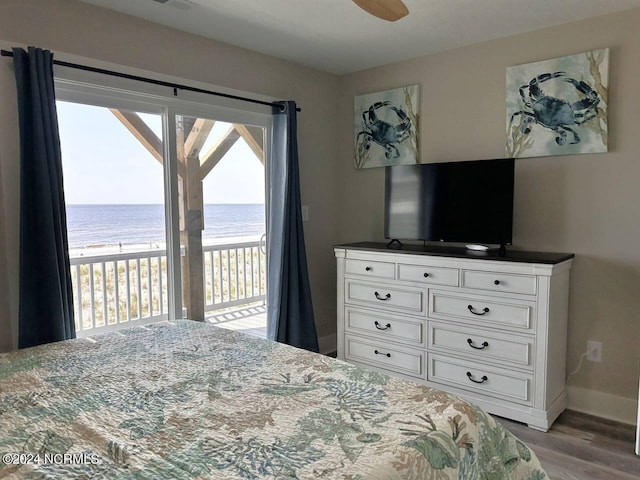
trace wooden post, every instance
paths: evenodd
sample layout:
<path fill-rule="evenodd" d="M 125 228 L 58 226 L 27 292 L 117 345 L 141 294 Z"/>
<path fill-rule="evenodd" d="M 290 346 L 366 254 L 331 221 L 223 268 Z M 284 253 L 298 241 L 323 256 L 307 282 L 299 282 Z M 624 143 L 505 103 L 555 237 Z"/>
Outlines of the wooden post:
<path fill-rule="evenodd" d="M 179 178 L 180 243 L 184 253 L 181 258 L 182 274 L 182 287 L 183 305 L 186 310 L 186 317 L 195 320 L 204 321 L 204 303 L 201 230 L 203 226 L 202 217 L 202 204 L 197 205 L 197 183 L 193 179 L 199 172 L 199 168 L 194 171 L 193 164 L 198 162 L 197 152 L 193 155 L 186 156 L 185 144 L 195 123 L 190 117 L 181 117 L 177 123 L 177 139 L 178 161 L 183 166 L 184 175 Z M 200 200 L 202 188 L 200 181 Z"/>
<path fill-rule="evenodd" d="M 187 311 L 187 317 L 194 320 L 204 321 L 205 317 L 204 266 L 204 258 L 202 246 L 202 231 L 204 227 L 203 179 L 200 173 L 200 166 L 199 153 L 215 122 L 210 120 L 181 117 L 181 121 L 178 127 L 178 159 L 184 166 L 185 174 L 180 183 L 179 195 L 181 219 L 180 226 L 181 243 L 185 248 L 185 254 L 182 258 L 183 301 Z"/>
<path fill-rule="evenodd" d="M 202 181 L 199 175 L 199 159 L 197 153 L 188 156 L 186 160 L 186 168 L 187 172 L 186 181 L 186 222 L 185 241 L 187 254 L 183 264 L 187 264 L 189 288 L 185 290 L 188 318 L 204 322 L 205 317 L 204 306 L 205 302 L 204 293 L 204 262 L 202 244 L 202 232 L 204 228 L 203 201 L 203 194 Z"/>

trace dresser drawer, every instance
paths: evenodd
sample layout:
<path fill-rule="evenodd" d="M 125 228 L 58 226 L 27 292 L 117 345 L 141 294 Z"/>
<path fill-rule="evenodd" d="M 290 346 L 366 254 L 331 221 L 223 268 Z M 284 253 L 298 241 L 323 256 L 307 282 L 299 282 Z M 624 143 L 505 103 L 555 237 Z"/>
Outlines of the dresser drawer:
<path fill-rule="evenodd" d="M 430 290 L 429 313 L 430 318 L 436 318 L 472 321 L 477 324 L 491 325 L 528 330 L 532 330 L 534 303 L 492 297 L 442 291 Z"/>
<path fill-rule="evenodd" d="M 463 354 L 480 361 L 484 360 L 497 362 L 515 367 L 533 369 L 533 358 L 534 338 L 530 337 L 502 334 L 492 331 L 474 327 L 461 327 L 429 321 L 429 350 Z"/>
<path fill-rule="evenodd" d="M 458 269 L 448 268 L 399 264 L 398 267 L 398 280 L 438 285 L 457 286 L 459 282 L 458 277 Z"/>
<path fill-rule="evenodd" d="M 462 275 L 462 286 L 468 288 L 472 288 L 504 293 L 502 292 L 534 295 L 537 293 L 537 277 L 533 275 L 520 275 L 463 270 Z"/>
<path fill-rule="evenodd" d="M 364 260 L 348 259 L 345 262 L 345 275 L 355 275 L 372 278 L 395 279 L 395 263 L 391 262 L 385 262 Z"/>
<path fill-rule="evenodd" d="M 345 337 L 345 356 L 346 360 L 351 360 L 383 368 L 390 371 L 421 378 L 424 378 L 424 352 L 419 350 L 414 350 L 371 340 L 346 334 Z"/>
<path fill-rule="evenodd" d="M 429 354 L 428 359 L 428 380 L 435 383 L 455 387 L 514 402 L 528 405 L 532 403 L 532 375 L 488 366 L 478 362 L 466 361 L 441 355 Z"/>
<path fill-rule="evenodd" d="M 346 307 L 345 310 L 345 331 L 373 336 L 385 341 L 395 341 L 420 346 L 424 345 L 425 320 L 416 320 L 389 315 Z"/>
<path fill-rule="evenodd" d="M 364 282 L 360 282 L 356 280 L 345 280 L 345 303 L 350 304 L 355 304 L 372 308 L 393 309 L 391 310 L 421 315 L 425 315 L 426 311 L 425 304 L 425 291 L 420 289 L 401 286 L 389 286 L 382 284 Z"/>

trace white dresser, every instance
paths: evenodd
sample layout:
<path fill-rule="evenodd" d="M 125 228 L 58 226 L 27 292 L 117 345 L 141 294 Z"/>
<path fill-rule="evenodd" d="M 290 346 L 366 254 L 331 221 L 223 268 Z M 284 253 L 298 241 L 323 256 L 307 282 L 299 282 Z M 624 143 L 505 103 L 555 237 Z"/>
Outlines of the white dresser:
<path fill-rule="evenodd" d="M 386 244 L 358 243 L 334 247 L 337 260 L 337 352 L 340 359 L 458 394 L 492 413 L 526 423 L 533 428 L 546 431 L 565 408 L 567 401 L 565 384 L 569 275 L 573 254 L 506 251 L 505 255 L 468 253 L 465 249 L 436 247 L 403 246 L 401 250 L 386 248 Z"/>

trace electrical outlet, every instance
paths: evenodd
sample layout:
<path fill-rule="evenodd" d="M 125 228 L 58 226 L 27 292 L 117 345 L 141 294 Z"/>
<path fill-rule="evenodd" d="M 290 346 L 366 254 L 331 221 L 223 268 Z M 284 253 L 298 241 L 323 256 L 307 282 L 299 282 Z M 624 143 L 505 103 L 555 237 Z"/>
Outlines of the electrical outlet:
<path fill-rule="evenodd" d="M 587 341 L 587 349 L 588 355 L 587 353 L 586 359 L 593 362 L 598 362 L 598 363 L 602 362 L 602 342 L 596 341 Z"/>
<path fill-rule="evenodd" d="M 306 205 L 302 205 L 301 210 L 302 216 L 302 220 L 306 222 L 307 221 L 309 220 L 309 207 Z"/>

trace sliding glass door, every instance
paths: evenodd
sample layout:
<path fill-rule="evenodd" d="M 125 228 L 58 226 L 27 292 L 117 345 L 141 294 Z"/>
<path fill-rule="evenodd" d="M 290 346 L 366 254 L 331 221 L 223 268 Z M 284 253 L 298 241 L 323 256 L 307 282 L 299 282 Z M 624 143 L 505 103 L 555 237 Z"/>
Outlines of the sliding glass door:
<path fill-rule="evenodd" d="M 129 103 L 128 108 L 59 101 L 57 105 L 62 152 L 69 248 L 75 312 L 76 330 L 80 336 L 119 328 L 123 325 L 143 324 L 168 318 L 169 304 L 166 247 L 166 229 L 164 184 L 163 109 Z"/>
<path fill-rule="evenodd" d="M 220 325 L 264 335 L 266 330 L 266 271 L 265 164 L 268 160 L 267 139 L 270 133 L 271 115 L 245 111 L 177 98 L 155 96 L 56 79 L 56 89 L 62 148 L 76 326 L 79 336 L 166 319 L 187 318 L 211 321 Z"/>
<path fill-rule="evenodd" d="M 265 254 L 266 232 L 265 205 L 265 127 L 217 119 L 213 116 L 178 114 L 175 119 L 178 171 L 178 201 L 182 280 L 182 296 L 184 315 L 189 318 L 210 321 L 223 327 L 246 331 L 264 336 L 266 332 L 266 269 Z"/>

